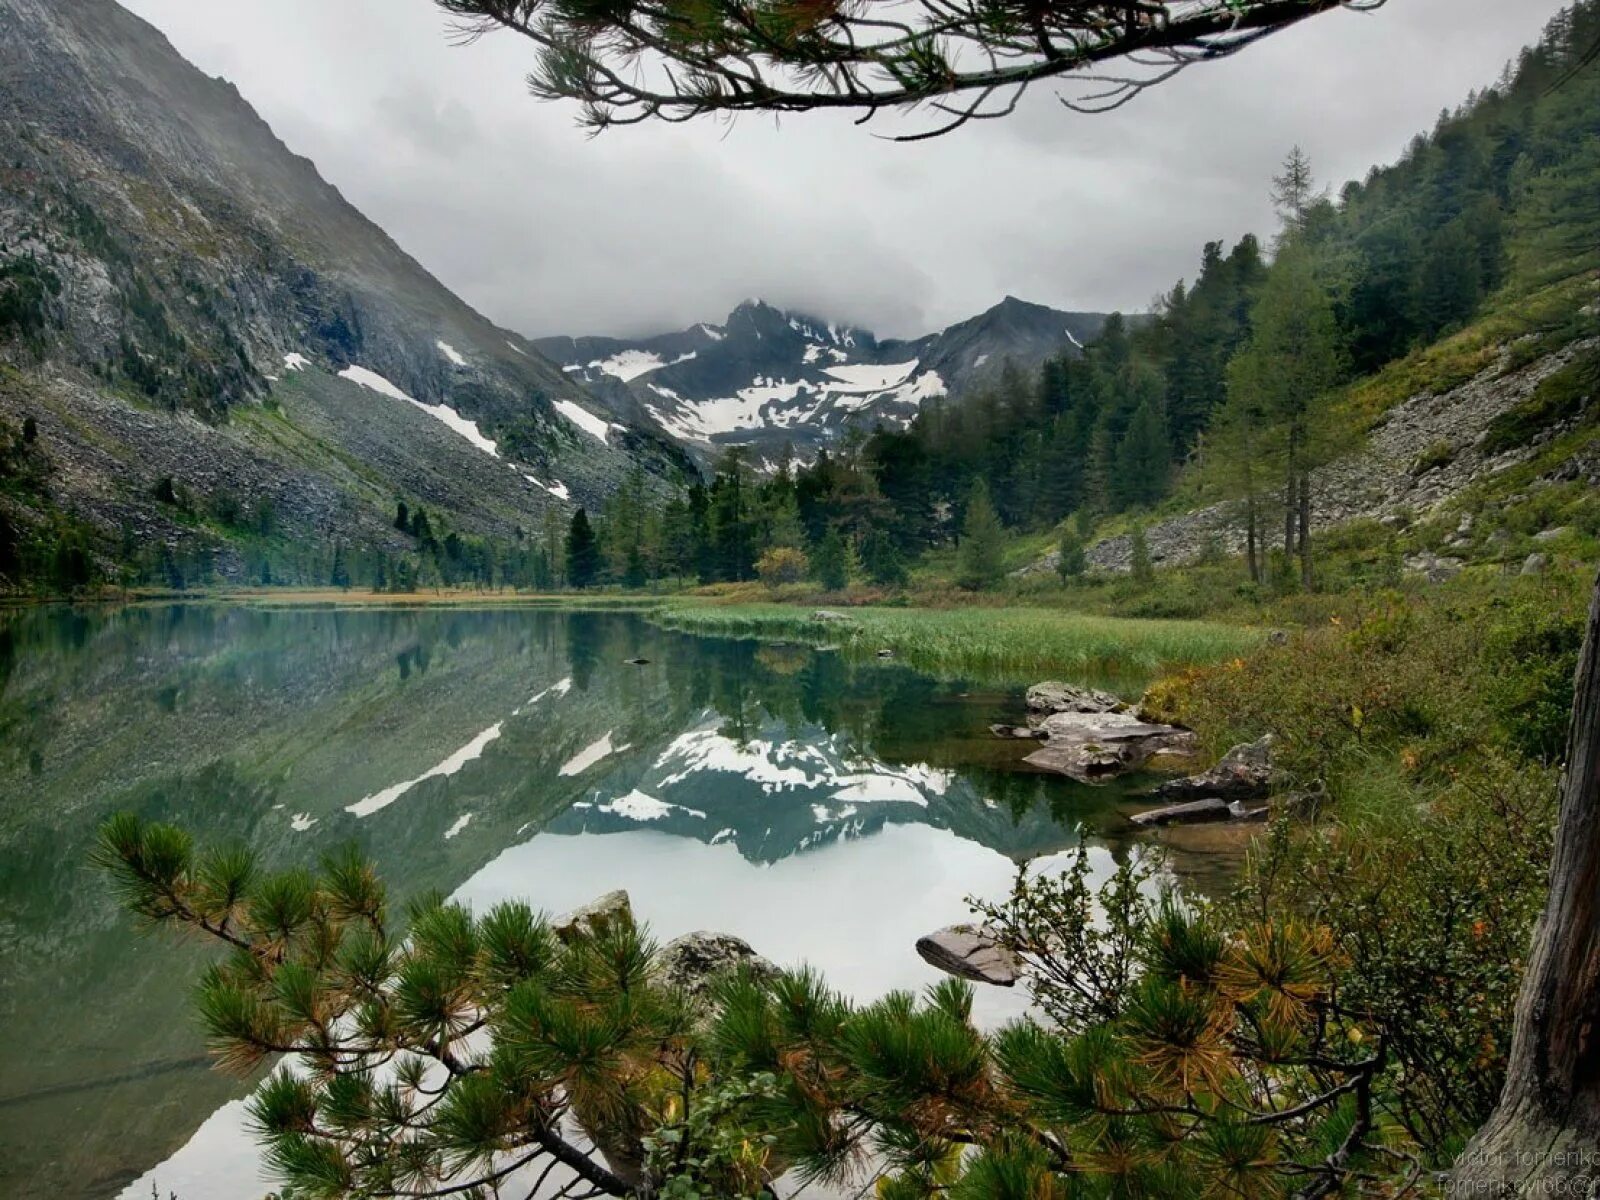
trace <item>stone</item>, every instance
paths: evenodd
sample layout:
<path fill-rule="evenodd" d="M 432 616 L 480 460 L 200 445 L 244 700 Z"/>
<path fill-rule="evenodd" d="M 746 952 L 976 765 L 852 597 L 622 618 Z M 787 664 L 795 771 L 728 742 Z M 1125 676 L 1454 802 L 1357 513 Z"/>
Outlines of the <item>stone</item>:
<path fill-rule="evenodd" d="M 720 979 L 742 967 L 765 979 L 775 978 L 780 973 L 773 964 L 756 953 L 747 942 L 731 934 L 702 931 L 684 935 L 667 944 L 661 951 L 656 964 L 656 977 L 662 985 L 682 991 L 696 1008 L 706 1008 L 713 988 Z"/>
<path fill-rule="evenodd" d="M 583 936 L 592 936 L 603 932 L 614 924 L 634 924 L 634 917 L 628 892 L 620 889 L 603 895 L 595 900 L 555 919 L 551 927 L 561 941 L 569 943 Z"/>
<path fill-rule="evenodd" d="M 1544 554 L 1535 552 L 1528 555 L 1522 565 L 1520 573 L 1525 576 L 1530 576 L 1542 574 L 1548 569 L 1550 559 Z"/>
<path fill-rule="evenodd" d="M 1234 817 L 1228 802 L 1220 798 L 1210 797 L 1161 807 L 1134 814 L 1129 819 L 1136 825 L 1143 827 L 1159 827 L 1174 824 L 1194 824 L 1228 820 Z"/>
<path fill-rule="evenodd" d="M 1553 541 L 1563 537 L 1570 532 L 1569 527 L 1561 526 L 1543 530 L 1533 535 L 1533 541 L 1542 543 Z"/>
<path fill-rule="evenodd" d="M 1025 726 L 1015 726 L 1004 724 L 992 724 L 989 729 L 996 736 L 1003 739 L 1032 740 L 1042 740 L 1045 735 L 1042 729 L 1036 729 Z"/>
<path fill-rule="evenodd" d="M 1266 798 L 1271 790 L 1273 736 L 1268 734 L 1257 741 L 1234 746 L 1210 769 L 1185 778 L 1167 781 L 1156 788 L 1153 795 L 1169 801 L 1185 801 L 1211 797 L 1227 800 L 1253 800 Z"/>
<path fill-rule="evenodd" d="M 935 968 L 956 977 L 1002 987 L 1013 987 L 1022 976 L 1022 962 L 1014 952 L 1002 944 L 994 931 L 985 927 L 966 924 L 947 927 L 920 938 L 915 947 L 918 955 Z"/>
<path fill-rule="evenodd" d="M 1197 740 L 1192 732 L 1173 726 L 1146 722 L 1131 713 L 1057 713 L 1047 718 L 1041 726 L 1046 744 L 1025 759 L 1028 764 L 1044 770 L 1054 771 L 1086 783 L 1099 783 L 1140 768 L 1159 756 L 1168 766 L 1176 766 L 1198 753 Z"/>
<path fill-rule="evenodd" d="M 1028 709 L 1037 713 L 1069 713 L 1092 714 L 1124 711 L 1128 706 L 1120 698 L 1107 692 L 1058 681 L 1046 681 L 1030 687 L 1025 695 Z"/>
<path fill-rule="evenodd" d="M 822 623 L 852 623 L 854 618 L 846 614 L 831 610 L 822 609 L 814 612 L 811 619 L 815 622 Z"/>
<path fill-rule="evenodd" d="M 894 650 L 885 648 L 877 651 L 877 658 L 882 659 L 892 659 L 894 656 Z"/>
<path fill-rule="evenodd" d="M 1430 583 L 1443 583 L 1459 575 L 1465 564 L 1461 558 L 1438 555 L 1425 551 L 1417 555 L 1408 557 L 1403 560 L 1405 569 L 1410 573 L 1422 575 Z"/>
<path fill-rule="evenodd" d="M 638 657 L 625 660 L 624 665 L 637 666 L 649 665 L 650 661 L 648 658 Z"/>
<path fill-rule="evenodd" d="M 1267 643 L 1272 646 L 1279 647 L 1287 645 L 1290 639 L 1288 631 L 1281 629 L 1274 629 L 1267 634 Z"/>

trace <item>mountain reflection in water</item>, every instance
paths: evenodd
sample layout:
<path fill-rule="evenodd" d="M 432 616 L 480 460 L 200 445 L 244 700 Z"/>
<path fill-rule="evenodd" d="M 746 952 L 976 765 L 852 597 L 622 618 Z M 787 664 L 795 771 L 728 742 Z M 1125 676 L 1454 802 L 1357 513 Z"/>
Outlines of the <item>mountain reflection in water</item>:
<path fill-rule="evenodd" d="M 911 949 L 917 934 L 966 916 L 966 895 L 1003 895 L 1019 862 L 1059 852 L 1088 835 L 1103 866 L 1129 851 L 1124 791 L 1083 787 L 1020 767 L 1028 746 L 992 738 L 987 725 L 1021 715 L 1017 695 L 924 675 L 897 663 L 855 663 L 829 652 L 669 634 L 636 616 L 513 609 L 275 609 L 173 604 L 100 611 L 37 610 L 0 617 L 0 945 L 0 1009 L 10 1033 L 0 1066 L 0 1194 L 148 1197 L 152 1182 L 187 1199 L 264 1195 L 237 1101 L 251 1084 L 210 1071 L 187 1001 L 207 948 L 138 936 L 86 862 L 98 822 L 118 809 L 184 825 L 202 842 L 238 837 L 258 849 L 268 867 L 311 862 L 326 848 L 353 839 L 375 858 L 397 900 L 433 888 L 483 906 L 514 895 L 555 912 L 623 886 L 660 939 L 707 927 L 738 933 L 779 963 L 811 962 L 860 998 L 934 979 Z M 1023 996 L 989 991 L 981 1015 L 992 1022 L 1019 1011 Z M 1229 864 L 1210 852 L 1177 865 L 1210 878 Z"/>

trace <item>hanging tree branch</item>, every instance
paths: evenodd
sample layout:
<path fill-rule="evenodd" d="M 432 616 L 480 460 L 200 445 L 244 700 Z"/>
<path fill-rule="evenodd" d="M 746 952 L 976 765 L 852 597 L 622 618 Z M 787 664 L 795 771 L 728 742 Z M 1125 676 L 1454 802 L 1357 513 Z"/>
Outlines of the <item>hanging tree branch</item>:
<path fill-rule="evenodd" d="M 536 62 L 527 82 L 537 98 L 579 101 L 582 125 L 594 130 L 657 119 L 676 123 L 711 114 L 847 110 L 868 121 L 881 110 L 933 106 L 945 120 L 930 131 L 895 135 L 902 142 L 938 136 L 972 121 L 1009 115 L 1027 88 L 1040 80 L 1075 76 L 1094 87 L 1090 94 L 1060 100 L 1075 111 L 1111 110 L 1196 63 L 1222 59 L 1301 20 L 1338 8 L 1370 12 L 1386 0 L 692 0 L 436 0 L 455 20 L 459 39 L 466 42 L 498 29 L 515 32 L 536 45 Z M 1126 72 L 1110 77 L 1087 73 L 1101 64 L 1119 64 Z"/>

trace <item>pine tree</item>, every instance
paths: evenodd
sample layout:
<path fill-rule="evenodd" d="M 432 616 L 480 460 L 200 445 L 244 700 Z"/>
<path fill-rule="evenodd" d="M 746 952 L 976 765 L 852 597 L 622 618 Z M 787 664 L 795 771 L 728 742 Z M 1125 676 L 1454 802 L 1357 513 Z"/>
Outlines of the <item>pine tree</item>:
<path fill-rule="evenodd" d="M 566 540 L 567 582 L 572 588 L 582 589 L 590 587 L 597 579 L 601 565 L 598 541 L 590 523 L 586 510 L 580 506 L 573 515 Z"/>
<path fill-rule="evenodd" d="M 1171 465 L 1171 451 L 1164 408 L 1158 401 L 1147 400 L 1142 402 L 1130 421 L 1117 455 L 1119 489 L 1126 503 L 1138 506 L 1149 505 L 1160 499 L 1168 490 Z"/>
<path fill-rule="evenodd" d="M 404 500 L 400 500 L 397 504 L 394 528 L 402 533 L 411 534 L 411 521 L 408 506 Z"/>
<path fill-rule="evenodd" d="M 1083 539 L 1070 521 L 1060 540 L 1057 568 L 1060 578 L 1065 582 L 1081 577 L 1086 571 L 1088 566 L 1086 548 Z"/>
<path fill-rule="evenodd" d="M 1003 578 L 1004 530 L 992 503 L 986 484 L 981 479 L 974 483 L 967 502 L 958 556 L 957 585 L 970 590 L 981 590 L 993 586 Z"/>
<path fill-rule="evenodd" d="M 829 529 L 817 546 L 810 559 L 811 568 L 819 582 L 829 591 L 839 591 L 846 587 L 849 581 L 849 554 L 845 541 L 837 529 Z"/>

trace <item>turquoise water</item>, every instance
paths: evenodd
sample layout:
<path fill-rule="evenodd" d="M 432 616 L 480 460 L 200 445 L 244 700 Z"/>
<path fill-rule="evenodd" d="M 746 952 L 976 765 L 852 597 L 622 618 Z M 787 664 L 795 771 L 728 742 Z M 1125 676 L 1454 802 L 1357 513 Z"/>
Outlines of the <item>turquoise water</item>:
<path fill-rule="evenodd" d="M 1020 697 L 970 681 L 935 679 L 894 663 L 851 663 L 830 652 L 669 634 L 632 615 L 513 610 L 327 610 L 178 605 L 90 611 L 37 610 L 0 616 L 0 1014 L 9 1035 L 0 1056 L 0 1195 L 149 1196 L 152 1183 L 187 1200 L 264 1195 L 237 1103 L 251 1084 L 210 1070 L 186 1000 L 206 948 L 136 931 L 86 862 L 97 823 L 118 809 L 184 824 L 201 840 L 244 837 L 271 863 L 310 862 L 333 843 L 359 840 L 399 894 L 434 888 L 480 904 L 516 894 L 558 912 L 620 885 L 662 939 L 705 927 L 738 933 L 779 963 L 813 962 L 858 997 L 933 980 L 911 947 L 918 934 L 967 915 L 966 895 L 1002 896 L 1018 863 L 1063 851 L 1084 831 L 1105 863 L 1129 850 L 1124 792 L 1082 787 L 1022 768 L 1026 745 L 993 739 L 987 725 L 1020 716 Z M 989 990 L 981 1013 L 992 1022 L 1020 1010 L 1022 996 Z M 1203 851 L 1178 867 L 1213 871 L 1222 860 Z"/>

